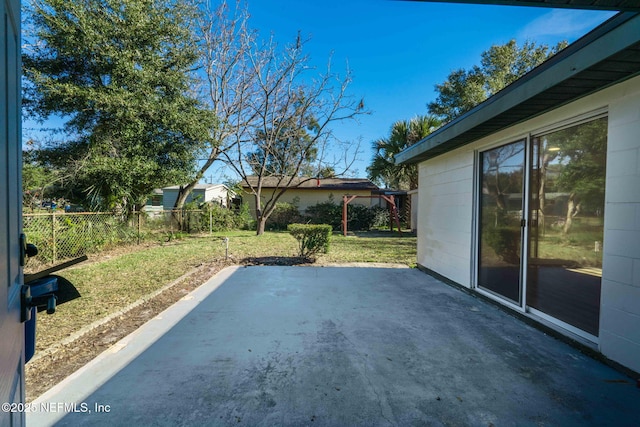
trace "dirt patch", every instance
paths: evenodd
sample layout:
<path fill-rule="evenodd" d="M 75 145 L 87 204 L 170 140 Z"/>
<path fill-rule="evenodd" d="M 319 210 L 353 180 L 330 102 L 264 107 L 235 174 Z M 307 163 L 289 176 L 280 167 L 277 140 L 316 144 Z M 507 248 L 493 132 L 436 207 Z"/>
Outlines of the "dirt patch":
<path fill-rule="evenodd" d="M 93 359 L 112 345 L 132 332 L 212 277 L 223 268 L 231 264 L 224 261 L 215 261 L 199 266 L 197 271 L 164 291 L 133 309 L 99 326 L 80 336 L 73 341 L 61 346 L 54 351 L 27 364 L 25 369 L 26 397 L 28 402 L 33 400 Z"/>

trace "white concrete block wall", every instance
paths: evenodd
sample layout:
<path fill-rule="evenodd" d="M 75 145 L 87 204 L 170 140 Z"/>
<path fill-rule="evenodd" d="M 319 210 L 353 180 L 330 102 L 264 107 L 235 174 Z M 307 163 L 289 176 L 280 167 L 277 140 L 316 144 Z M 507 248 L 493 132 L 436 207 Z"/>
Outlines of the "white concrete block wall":
<path fill-rule="evenodd" d="M 601 298 L 600 330 L 599 343 L 601 352 L 606 356 L 636 371 L 640 371 L 640 78 L 636 78 L 613 91 L 617 96 L 609 103 L 609 117 L 606 201 L 605 210 L 605 235 L 603 245 L 603 278 Z"/>
<path fill-rule="evenodd" d="M 608 140 L 605 221 L 605 235 L 603 245 L 603 271 L 600 320 L 599 349 L 607 357 L 640 373 L 640 77 L 637 77 L 500 132 L 456 150 L 421 163 L 419 167 L 418 263 L 464 286 L 471 287 L 471 270 L 473 266 L 473 169 L 474 150 L 483 150 L 496 144 L 509 143 L 551 126 L 571 122 L 576 118 L 604 108 L 608 111 Z"/>
<path fill-rule="evenodd" d="M 473 185 L 473 150 L 467 150 L 441 156 L 420 165 L 418 233 L 418 263 L 464 286 L 470 286 L 472 225 Z"/>

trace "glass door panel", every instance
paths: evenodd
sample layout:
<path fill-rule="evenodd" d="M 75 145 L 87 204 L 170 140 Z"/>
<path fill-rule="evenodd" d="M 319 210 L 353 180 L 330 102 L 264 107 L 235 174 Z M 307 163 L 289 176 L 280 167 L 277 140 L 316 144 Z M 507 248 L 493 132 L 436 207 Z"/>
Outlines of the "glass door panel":
<path fill-rule="evenodd" d="M 522 243 L 523 193 L 525 154 L 525 141 L 520 141 L 480 153 L 481 170 L 480 174 L 479 223 L 478 286 L 518 304 L 520 304 L 522 298 L 520 274 L 520 263 Z"/>
<path fill-rule="evenodd" d="M 533 138 L 532 150 L 529 242 L 529 255 L 527 275 L 527 305 L 593 335 L 598 336 L 602 263 L 602 248 L 604 216 L 605 172 L 607 140 L 607 117 Z"/>

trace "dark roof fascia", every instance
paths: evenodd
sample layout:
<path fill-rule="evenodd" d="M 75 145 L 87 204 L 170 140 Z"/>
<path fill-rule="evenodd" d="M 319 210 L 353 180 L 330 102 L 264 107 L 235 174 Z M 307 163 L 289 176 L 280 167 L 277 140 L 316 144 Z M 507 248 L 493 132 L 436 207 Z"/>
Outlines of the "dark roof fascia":
<path fill-rule="evenodd" d="M 526 101 L 555 87 L 561 86 L 563 82 L 633 45 L 640 42 L 640 14 L 627 12 L 616 15 L 580 39 L 570 45 L 533 70 L 468 112 L 455 119 L 417 143 L 394 156 L 397 164 L 416 163 L 471 142 L 525 120 L 515 121 L 498 129 L 492 129 L 478 138 L 477 132 L 465 139 L 465 134 L 477 129 L 489 120 L 520 105 L 526 105 Z M 537 111 L 525 118 L 529 119 L 576 100 L 596 91 L 620 82 L 634 76 L 627 76 L 623 79 L 607 81 L 594 90 L 577 94 L 572 98 L 563 100 L 541 111 Z M 453 138 L 459 139 L 455 144 L 447 145 Z M 439 153 L 429 153 L 437 147 Z"/>
<path fill-rule="evenodd" d="M 278 187 L 272 186 L 264 186 L 264 185 L 260 188 L 265 189 L 279 189 L 286 188 L 289 190 L 317 191 L 377 191 L 377 187 L 365 186 L 334 185 L 317 186 L 313 187 L 307 186 L 289 186 L 291 187 L 283 186 Z M 247 185 L 242 185 L 243 190 L 251 188 Z"/>
<path fill-rule="evenodd" d="M 380 188 L 368 179 L 354 179 L 344 178 L 344 183 L 337 182 L 335 183 L 322 183 L 322 178 L 320 185 L 303 185 L 310 182 L 315 182 L 317 178 L 310 178 L 289 186 L 283 184 L 281 185 L 273 185 L 267 182 L 262 184 L 261 188 L 266 189 L 272 189 L 288 187 L 290 189 L 315 191 L 340 190 L 363 191 L 374 191 Z M 258 183 L 252 182 L 250 183 L 245 180 L 243 180 L 240 185 L 243 188 L 250 188 L 251 185 L 255 186 Z M 331 180 L 338 180 L 338 178 L 334 178 Z"/>
<path fill-rule="evenodd" d="M 619 11 L 640 12 L 640 4 L 630 0 L 598 0 L 571 2 L 564 0 L 411 0 L 409 1 L 432 2 L 438 2 L 474 4 L 490 5 L 511 6 L 545 7 L 550 8 L 562 8 L 611 11 Z"/>

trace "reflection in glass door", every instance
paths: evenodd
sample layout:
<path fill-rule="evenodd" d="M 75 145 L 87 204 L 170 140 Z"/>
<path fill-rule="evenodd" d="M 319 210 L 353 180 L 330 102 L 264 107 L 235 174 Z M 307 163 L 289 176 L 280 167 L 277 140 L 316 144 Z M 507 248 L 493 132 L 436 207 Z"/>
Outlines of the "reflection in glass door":
<path fill-rule="evenodd" d="M 522 296 L 520 274 L 522 239 L 523 189 L 525 165 L 525 141 L 523 140 L 480 153 L 480 179 L 481 193 L 479 199 L 479 246 L 477 283 L 479 287 L 501 296 L 517 304 L 521 303 Z"/>
<path fill-rule="evenodd" d="M 605 175 L 607 140 L 607 118 L 603 117 L 583 124 L 532 138 L 532 152 L 529 236 L 529 256 L 527 274 L 527 305 L 592 335 L 598 337 L 602 262 L 602 250 L 604 214 Z"/>

